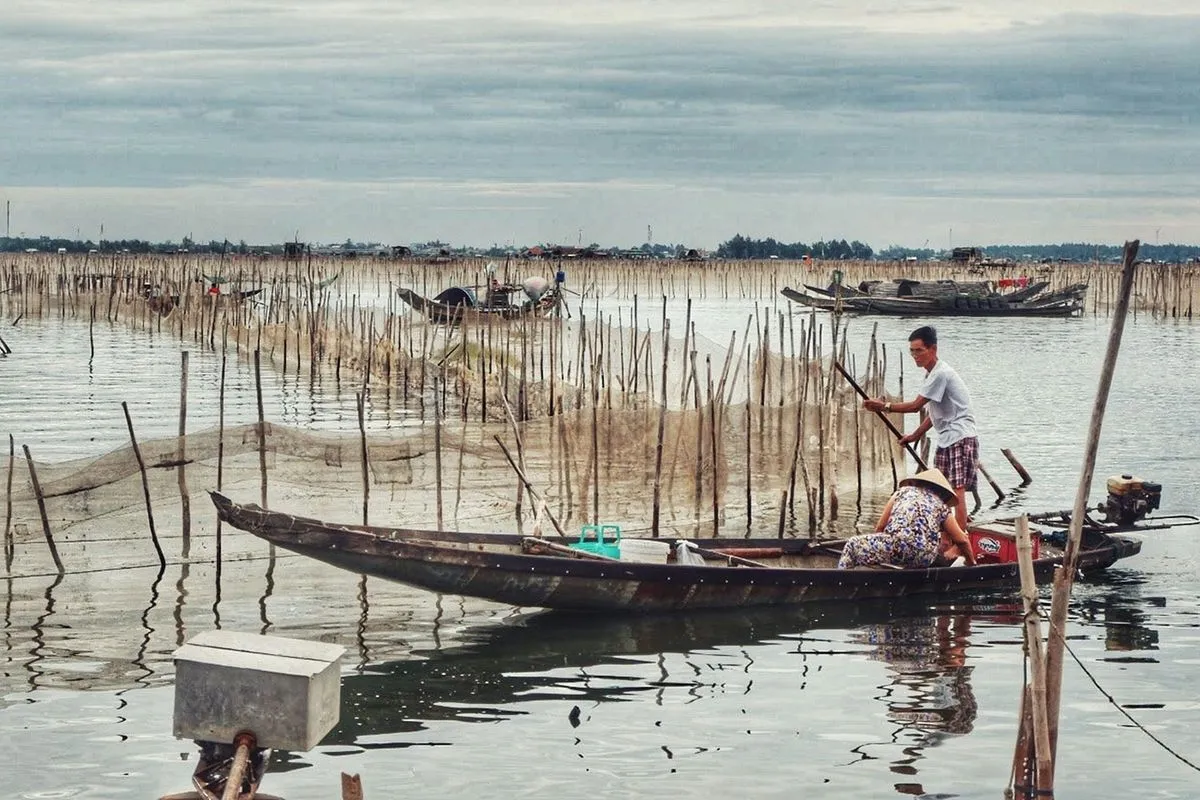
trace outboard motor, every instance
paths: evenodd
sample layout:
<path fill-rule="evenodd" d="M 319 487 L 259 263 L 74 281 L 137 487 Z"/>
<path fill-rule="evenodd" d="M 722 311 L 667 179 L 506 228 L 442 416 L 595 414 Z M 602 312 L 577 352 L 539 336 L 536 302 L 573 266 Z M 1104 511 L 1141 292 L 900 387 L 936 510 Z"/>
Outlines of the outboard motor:
<path fill-rule="evenodd" d="M 1152 511 L 1160 508 L 1161 492 L 1161 484 L 1146 481 L 1131 474 L 1124 474 L 1108 478 L 1106 503 L 1097 509 L 1104 515 L 1105 522 L 1125 526 L 1131 525 L 1143 519 Z"/>

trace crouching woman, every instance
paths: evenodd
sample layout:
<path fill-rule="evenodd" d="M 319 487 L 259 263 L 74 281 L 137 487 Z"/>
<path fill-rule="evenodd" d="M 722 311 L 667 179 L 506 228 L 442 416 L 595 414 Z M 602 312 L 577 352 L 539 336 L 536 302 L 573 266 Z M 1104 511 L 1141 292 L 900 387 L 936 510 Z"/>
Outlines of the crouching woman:
<path fill-rule="evenodd" d="M 839 569 L 887 564 L 910 568 L 926 568 L 941 562 L 941 558 L 952 560 L 961 555 L 969 564 L 975 564 L 975 560 L 967 535 L 959 525 L 954 514 L 957 498 L 954 489 L 939 469 L 929 469 L 900 481 L 899 486 L 886 505 L 877 524 L 875 533 L 856 535 L 847 540 L 838 564 Z"/>

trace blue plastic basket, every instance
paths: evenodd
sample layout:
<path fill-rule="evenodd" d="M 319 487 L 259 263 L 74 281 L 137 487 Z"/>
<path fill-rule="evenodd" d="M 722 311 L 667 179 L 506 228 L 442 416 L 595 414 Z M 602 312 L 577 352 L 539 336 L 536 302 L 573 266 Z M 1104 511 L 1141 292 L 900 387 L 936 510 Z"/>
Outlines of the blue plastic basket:
<path fill-rule="evenodd" d="M 619 558 L 620 552 L 621 529 L 619 525 L 611 524 L 603 524 L 601 525 L 586 525 L 582 527 L 579 541 L 569 544 L 573 548 L 583 551 L 612 558 Z"/>

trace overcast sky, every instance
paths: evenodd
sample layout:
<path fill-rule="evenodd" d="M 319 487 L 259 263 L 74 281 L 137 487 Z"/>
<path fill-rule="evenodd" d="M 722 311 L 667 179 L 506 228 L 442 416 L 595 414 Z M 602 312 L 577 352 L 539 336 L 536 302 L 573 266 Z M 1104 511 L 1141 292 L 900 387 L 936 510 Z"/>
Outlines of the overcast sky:
<path fill-rule="evenodd" d="M 718 1 L 382 0 L 188 0 L 4 0 L 0 5 L 0 200 L 11 203 L 10 233 L 117 238 L 340 241 L 347 238 L 397 243 L 435 239 L 471 245 L 594 242 L 627 246 L 652 240 L 710 248 L 736 234 L 786 240 L 859 239 L 875 247 L 1028 242 L 1200 242 L 1200 7 L 1192 0 L 974 0 L 957 4 L 934 0 Z"/>

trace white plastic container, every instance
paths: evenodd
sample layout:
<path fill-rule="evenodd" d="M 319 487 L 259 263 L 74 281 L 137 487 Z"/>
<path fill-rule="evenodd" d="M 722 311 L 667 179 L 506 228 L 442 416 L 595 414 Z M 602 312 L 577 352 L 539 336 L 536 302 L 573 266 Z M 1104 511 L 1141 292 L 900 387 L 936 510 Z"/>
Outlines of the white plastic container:
<path fill-rule="evenodd" d="M 621 538 L 619 557 L 622 561 L 653 563 L 666 563 L 671 549 L 670 543 L 666 541 L 650 539 L 641 539 Z"/>

